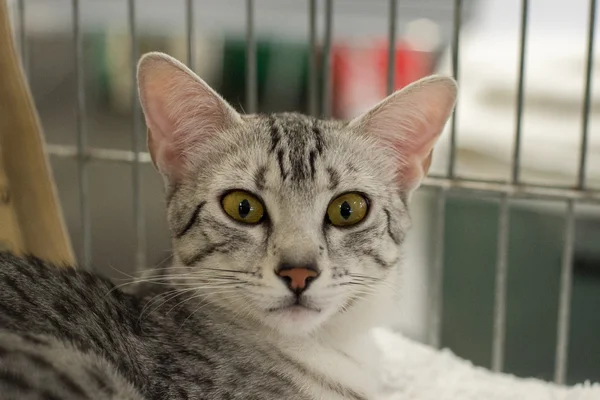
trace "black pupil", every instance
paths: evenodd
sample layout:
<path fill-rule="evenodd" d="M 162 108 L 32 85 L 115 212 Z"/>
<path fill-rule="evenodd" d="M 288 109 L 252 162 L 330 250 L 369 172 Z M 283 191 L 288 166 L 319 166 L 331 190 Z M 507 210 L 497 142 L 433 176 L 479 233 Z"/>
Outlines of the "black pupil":
<path fill-rule="evenodd" d="M 345 201 L 341 204 L 340 209 L 340 213 L 343 218 L 347 220 L 351 215 L 352 213 L 352 209 L 350 205 L 347 201 Z"/>
<path fill-rule="evenodd" d="M 248 200 L 244 198 L 239 204 L 238 210 L 239 212 L 240 217 L 245 218 L 246 218 L 252 209 L 250 204 Z"/>

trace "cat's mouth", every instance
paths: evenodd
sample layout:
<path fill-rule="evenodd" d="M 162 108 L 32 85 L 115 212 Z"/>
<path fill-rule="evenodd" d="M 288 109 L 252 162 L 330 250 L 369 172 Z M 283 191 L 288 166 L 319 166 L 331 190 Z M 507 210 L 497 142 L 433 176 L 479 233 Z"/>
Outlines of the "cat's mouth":
<path fill-rule="evenodd" d="M 292 301 L 277 307 L 274 307 L 267 310 L 271 313 L 282 312 L 290 312 L 294 313 L 305 312 L 321 312 L 321 309 L 314 306 L 305 301 L 301 296 Z"/>
<path fill-rule="evenodd" d="M 286 311 L 291 312 L 298 312 L 307 311 L 316 312 L 320 312 L 321 310 L 316 308 L 308 307 L 302 305 L 292 304 L 293 305 L 284 306 L 280 307 L 272 308 L 267 311 L 272 312 L 282 312 Z"/>

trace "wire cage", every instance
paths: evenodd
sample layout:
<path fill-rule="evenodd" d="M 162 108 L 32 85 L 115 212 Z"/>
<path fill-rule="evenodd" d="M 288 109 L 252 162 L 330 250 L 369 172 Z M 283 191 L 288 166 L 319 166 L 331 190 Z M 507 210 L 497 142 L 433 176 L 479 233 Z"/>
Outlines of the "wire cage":
<path fill-rule="evenodd" d="M 588 185 L 590 122 L 593 99 L 594 42 L 596 27 L 596 0 L 589 0 L 581 111 L 581 124 L 575 183 L 562 185 L 532 182 L 522 179 L 523 143 L 523 118 L 526 92 L 528 41 L 531 1 L 520 0 L 519 31 L 515 50 L 517 57 L 516 93 L 510 170 L 507 179 L 484 179 L 462 176 L 457 168 L 459 124 L 454 116 L 447 126 L 448 145 L 444 148 L 446 164 L 440 173 L 432 173 L 422 185 L 434 195 L 431 268 L 427 276 L 427 341 L 436 348 L 444 345 L 442 338 L 444 307 L 444 277 L 447 249 L 447 206 L 449 198 L 455 195 L 494 199 L 498 204 L 498 210 L 495 263 L 492 341 L 490 367 L 496 371 L 506 371 L 507 278 L 509 273 L 509 248 L 512 219 L 510 210 L 513 203 L 522 199 L 557 202 L 565 205 L 562 255 L 558 296 L 554 372 L 555 383 L 567 382 L 574 256 L 576 237 L 576 209 L 586 204 L 597 205 L 600 201 L 600 190 Z M 103 124 L 91 119 L 89 113 L 89 87 L 86 83 L 86 63 L 90 63 L 84 42 L 82 7 L 88 7 L 94 1 L 72 0 L 63 4 L 70 4 L 70 33 L 72 41 L 65 54 L 71 53 L 75 100 L 74 104 L 76 141 L 70 144 L 50 142 L 47 149 L 53 160 L 64 159 L 75 160 L 74 164 L 56 171 L 69 170 L 69 179 L 77 179 L 77 192 L 70 195 L 78 201 L 63 202 L 63 207 L 78 209 L 78 214 L 69 225 L 77 224 L 74 240 L 81 265 L 89 269 L 93 261 L 93 244 L 94 220 L 90 206 L 94 195 L 89 188 L 93 183 L 94 165 L 98 163 L 113 163 L 131 166 L 131 203 L 121 207 L 131 207 L 133 228 L 129 231 L 135 266 L 140 270 L 149 264 L 148 255 L 155 242 L 149 243 L 147 233 L 149 187 L 145 172 L 151 161 L 145 149 L 145 134 L 135 85 L 130 85 L 127 99 L 121 100 L 130 104 L 129 149 L 104 147 L 93 144 L 88 133 L 90 124 Z M 448 48 L 450 73 L 461 83 L 461 34 L 464 24 L 471 16 L 475 2 L 456 0 L 422 2 L 393 0 L 372 2 L 354 0 L 352 4 L 378 22 L 378 30 L 385 26 L 387 48 L 385 90 L 389 94 L 397 87 L 397 59 L 394 55 L 398 44 L 399 27 L 404 25 L 408 14 L 430 13 L 429 18 L 437 20 L 448 41 L 439 44 L 435 51 L 440 55 Z M 334 27 L 339 0 L 308 0 L 292 3 L 305 15 L 308 65 L 304 109 L 308 114 L 332 117 Z M 245 73 L 242 108 L 249 113 L 260 111 L 258 58 L 260 51 L 257 35 L 257 0 L 236 1 L 237 20 L 233 23 L 244 35 Z M 141 52 L 139 28 L 141 11 L 146 5 L 134 0 L 122 0 L 118 4 L 128 34 L 120 37 L 128 42 L 128 80 L 135 83 L 135 66 Z M 198 16 L 212 6 L 205 2 L 183 0 L 181 6 L 178 23 L 182 28 L 185 46 L 186 63 L 193 68 L 197 58 Z M 28 21 L 29 6 L 43 5 L 43 0 L 29 1 L 19 0 L 14 2 L 15 33 L 21 45 L 23 65 L 31 75 L 32 66 Z M 46 3 L 39 13 L 50 12 Z M 458 111 L 462 105 L 459 97 Z"/>

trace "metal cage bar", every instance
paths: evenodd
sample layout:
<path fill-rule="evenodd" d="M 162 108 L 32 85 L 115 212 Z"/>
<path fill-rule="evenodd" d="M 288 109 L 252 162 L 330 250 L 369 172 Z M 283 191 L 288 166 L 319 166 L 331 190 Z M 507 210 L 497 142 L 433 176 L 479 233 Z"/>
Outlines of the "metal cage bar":
<path fill-rule="evenodd" d="M 454 79 L 458 82 L 459 80 L 459 55 L 460 35 L 460 31 L 462 23 L 461 19 L 462 13 L 462 0 L 455 0 L 454 4 L 453 19 L 452 50 L 452 74 Z M 457 136 L 456 132 L 457 116 L 456 106 L 450 122 L 450 144 L 448 158 L 448 169 L 447 174 L 448 178 L 452 178 L 455 176 L 456 162 L 456 150 Z"/>
<path fill-rule="evenodd" d="M 573 259 L 575 236 L 575 202 L 571 200 L 567 202 L 567 207 L 565 221 L 564 242 L 560 283 L 559 306 L 557 329 L 557 337 L 554 378 L 556 383 L 560 384 L 564 384 L 566 380 L 568 357 L 568 348 L 570 324 L 570 314 L 572 285 Z"/>
<path fill-rule="evenodd" d="M 322 107 L 321 116 L 328 119 L 331 115 L 332 106 L 331 102 L 332 98 L 331 68 L 332 64 L 332 58 L 331 53 L 332 47 L 333 25 L 333 0 L 325 0 L 325 32 L 322 69 L 323 83 L 321 107 Z"/>
<path fill-rule="evenodd" d="M 428 343 L 435 348 L 439 348 L 441 343 L 443 306 L 443 284 L 444 264 L 445 248 L 444 250 L 445 227 L 446 203 L 447 191 L 443 188 L 439 188 L 436 194 L 436 209 L 435 213 L 436 221 L 433 236 L 434 236 L 433 249 L 434 259 L 430 276 L 429 314 L 428 329 L 429 332 Z"/>
<path fill-rule="evenodd" d="M 86 112 L 83 51 L 83 36 L 81 28 L 81 17 L 80 0 L 72 0 L 72 26 L 74 43 L 76 88 L 77 94 L 76 126 L 77 138 L 77 157 L 81 228 L 82 232 L 81 265 L 86 269 L 90 269 L 92 260 L 91 252 L 92 244 L 91 219 L 89 199 L 89 187 L 88 166 L 86 154 L 88 143 L 86 124 Z"/>
<path fill-rule="evenodd" d="M 256 43 L 254 23 L 254 0 L 246 0 L 246 103 L 245 105 L 247 113 L 253 113 L 257 112 L 258 95 L 257 94 L 257 80 L 256 57 Z"/>
<path fill-rule="evenodd" d="M 137 79 L 136 67 L 139 56 L 137 47 L 138 43 L 136 21 L 136 0 L 128 0 L 128 17 L 131 52 L 131 72 L 132 88 L 131 95 L 132 117 L 132 133 L 131 131 L 133 156 L 132 169 L 132 185 L 133 207 L 134 231 L 135 257 L 135 266 L 138 271 L 142 269 L 146 263 L 146 251 L 144 207 L 142 199 L 142 182 L 140 156 L 140 125 L 139 121 L 140 113 L 140 105 L 138 99 L 137 87 L 135 83 Z"/>
<path fill-rule="evenodd" d="M 317 36 L 317 0 L 309 0 L 309 49 L 308 101 L 308 112 L 310 116 L 318 116 L 318 79 Z"/>
<path fill-rule="evenodd" d="M 529 0 L 522 0 L 521 7 L 520 36 L 519 66 L 518 71 L 517 94 L 516 124 L 512 160 L 512 170 L 511 175 L 513 184 L 519 184 L 521 159 L 521 145 L 522 127 L 524 100 L 524 85 L 525 73 L 526 51 L 528 19 Z"/>
<path fill-rule="evenodd" d="M 186 36 L 187 58 L 187 65 L 191 70 L 195 70 L 195 40 L 194 9 L 194 0 L 186 0 Z"/>
<path fill-rule="evenodd" d="M 508 246 L 510 231 L 510 210 L 509 205 L 510 193 L 503 193 L 500 198 L 500 203 L 498 227 L 494 304 L 493 334 L 492 343 L 492 370 L 499 372 L 503 370 L 504 364 L 504 354 L 506 327 L 506 307 L 508 264 Z M 528 11 L 528 0 L 522 0 L 521 5 L 520 39 L 516 121 L 512 161 L 511 182 L 517 185 L 520 176 L 521 146 L 524 93 L 525 57 L 527 33 Z"/>
<path fill-rule="evenodd" d="M 430 289 L 429 304 L 430 308 L 429 331 L 429 336 L 428 340 L 429 344 L 435 347 L 440 347 L 442 331 L 443 293 L 444 248 L 446 208 L 447 187 L 439 185 L 440 188 L 437 193 L 436 204 L 436 224 L 434 230 L 434 260 L 430 278 Z M 452 71 L 454 79 L 458 80 L 459 41 L 461 25 L 462 0 L 455 0 L 454 4 L 453 23 L 452 56 Z M 456 110 L 451 120 L 451 132 L 448 161 L 447 179 L 453 177 L 455 172 L 456 138 Z"/>
<path fill-rule="evenodd" d="M 394 92 L 395 84 L 396 54 L 395 56 L 397 29 L 397 0 L 389 0 L 389 10 L 388 45 L 388 55 L 387 78 L 387 91 L 388 96 Z"/>
<path fill-rule="evenodd" d="M 495 282 L 494 311 L 494 318 L 492 346 L 492 370 L 498 372 L 503 371 L 504 361 L 505 338 L 506 326 L 506 305 L 507 285 L 508 263 L 508 248 L 510 224 L 510 216 L 509 199 L 507 194 L 501 194 L 498 223 L 496 270 Z"/>
<path fill-rule="evenodd" d="M 588 22 L 588 29 L 585 76 L 585 83 L 583 104 L 582 117 L 582 133 L 578 171 L 577 188 L 584 189 L 586 184 L 587 150 L 588 146 L 589 117 L 591 106 L 591 89 L 593 65 L 595 27 L 596 13 L 596 0 L 590 0 Z"/>
<path fill-rule="evenodd" d="M 509 199 L 510 193 L 502 193 L 500 200 L 500 210 L 498 224 L 498 230 L 495 287 L 494 304 L 494 314 L 492 348 L 492 370 L 499 372 L 504 368 L 504 353 L 506 326 L 506 300 L 508 265 L 508 245 L 510 230 Z M 521 6 L 519 62 L 517 92 L 517 107 L 512 162 L 511 180 L 513 184 L 518 184 L 520 175 L 521 147 L 524 93 L 525 57 L 527 33 L 528 11 L 528 0 L 522 0 Z"/>

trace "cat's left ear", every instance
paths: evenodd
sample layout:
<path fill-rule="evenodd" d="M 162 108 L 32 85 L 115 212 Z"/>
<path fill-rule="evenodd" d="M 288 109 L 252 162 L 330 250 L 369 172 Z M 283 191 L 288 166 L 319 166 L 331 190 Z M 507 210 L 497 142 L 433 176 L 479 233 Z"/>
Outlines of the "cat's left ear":
<path fill-rule="evenodd" d="M 151 157 L 156 167 L 169 183 L 175 183 L 190 172 L 191 159 L 209 140 L 225 131 L 243 123 L 241 116 L 207 84 L 179 61 L 165 54 L 153 52 L 143 55 L 138 65 L 138 86 L 140 100 L 148 129 L 148 145 Z"/>
<path fill-rule="evenodd" d="M 433 147 L 442 131 L 454 107 L 457 94 L 457 84 L 452 78 L 440 76 L 431 76 L 413 83 L 389 96 L 363 115 L 350 122 L 349 127 L 361 133 L 372 137 L 386 148 L 391 149 L 396 159 L 398 180 L 402 189 L 409 192 L 417 188 L 427 173 L 431 162 Z"/>

